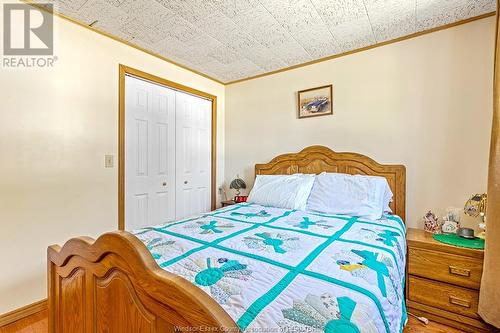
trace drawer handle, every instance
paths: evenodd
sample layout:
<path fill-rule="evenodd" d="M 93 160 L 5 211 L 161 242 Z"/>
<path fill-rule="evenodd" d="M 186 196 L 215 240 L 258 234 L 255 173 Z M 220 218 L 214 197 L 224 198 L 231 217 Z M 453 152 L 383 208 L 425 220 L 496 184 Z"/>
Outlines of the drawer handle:
<path fill-rule="evenodd" d="M 470 270 L 468 269 L 461 268 L 453 266 L 449 266 L 449 273 L 453 275 L 457 275 L 461 276 L 470 277 Z"/>
<path fill-rule="evenodd" d="M 470 308 L 471 306 L 470 301 L 466 300 L 450 295 L 449 298 L 449 303 L 455 305 L 462 306 L 460 307 Z"/>

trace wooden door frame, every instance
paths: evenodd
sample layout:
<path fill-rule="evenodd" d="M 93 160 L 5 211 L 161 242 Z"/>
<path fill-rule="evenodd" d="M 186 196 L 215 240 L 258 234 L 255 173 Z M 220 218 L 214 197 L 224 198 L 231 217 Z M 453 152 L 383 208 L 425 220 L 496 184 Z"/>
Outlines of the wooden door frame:
<path fill-rule="evenodd" d="M 156 76 L 122 64 L 119 64 L 119 114 L 118 121 L 119 125 L 118 132 L 118 221 L 118 230 L 125 230 L 125 78 L 127 74 L 142 79 L 183 92 L 211 100 L 212 104 L 211 131 L 212 129 L 211 138 L 211 208 L 213 211 L 216 207 L 216 162 L 217 152 L 216 148 L 217 128 L 217 96 Z"/>

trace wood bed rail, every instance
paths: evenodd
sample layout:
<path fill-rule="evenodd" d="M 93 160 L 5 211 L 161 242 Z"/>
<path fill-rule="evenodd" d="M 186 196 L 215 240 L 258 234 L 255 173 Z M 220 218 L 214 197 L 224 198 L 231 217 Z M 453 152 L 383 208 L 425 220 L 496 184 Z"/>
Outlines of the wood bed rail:
<path fill-rule="evenodd" d="M 47 252 L 48 266 L 49 332 L 87 333 L 94 332 L 124 333 L 149 332 L 174 332 L 213 329 L 210 331 L 218 331 L 223 327 L 226 331 L 239 332 L 237 326 L 227 313 L 206 293 L 185 279 L 161 269 L 156 263 L 143 243 L 129 232 L 117 231 L 104 234 L 96 240 L 86 237 L 72 238 L 62 247 L 55 245 L 49 247 Z"/>

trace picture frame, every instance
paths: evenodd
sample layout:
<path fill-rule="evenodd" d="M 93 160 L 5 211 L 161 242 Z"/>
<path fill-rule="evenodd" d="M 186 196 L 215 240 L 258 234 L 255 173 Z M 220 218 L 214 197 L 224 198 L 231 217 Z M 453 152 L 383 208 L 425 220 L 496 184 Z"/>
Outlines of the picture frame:
<path fill-rule="evenodd" d="M 328 115 L 333 115 L 333 85 L 327 85 L 298 91 L 297 97 L 298 107 L 298 119 L 307 118 Z"/>

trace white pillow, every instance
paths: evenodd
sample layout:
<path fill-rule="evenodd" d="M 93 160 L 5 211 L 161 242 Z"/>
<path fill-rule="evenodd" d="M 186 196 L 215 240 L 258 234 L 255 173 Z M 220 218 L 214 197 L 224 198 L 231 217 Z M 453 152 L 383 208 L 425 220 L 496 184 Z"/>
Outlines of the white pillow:
<path fill-rule="evenodd" d="M 257 175 L 254 185 L 249 195 L 247 202 L 268 206 L 291 209 L 305 210 L 306 204 L 314 182 L 315 176 L 306 174 L 296 174 L 292 175 Z"/>
<path fill-rule="evenodd" d="M 385 207 L 383 212 L 386 213 L 384 212 L 392 213 L 392 210 L 389 205 L 393 200 L 393 194 L 388 184 L 386 179 L 384 178 L 386 186 L 384 184 L 383 186 L 385 187 L 384 196 L 384 207 Z"/>
<path fill-rule="evenodd" d="M 354 216 L 358 216 L 369 219 L 374 220 L 380 219 L 385 211 L 390 208 L 388 206 L 392 198 L 392 193 L 385 177 L 357 175 L 352 175 L 337 173 L 323 173 L 317 176 L 312 190 L 307 203 L 307 210 L 333 214 L 338 214 Z"/>

